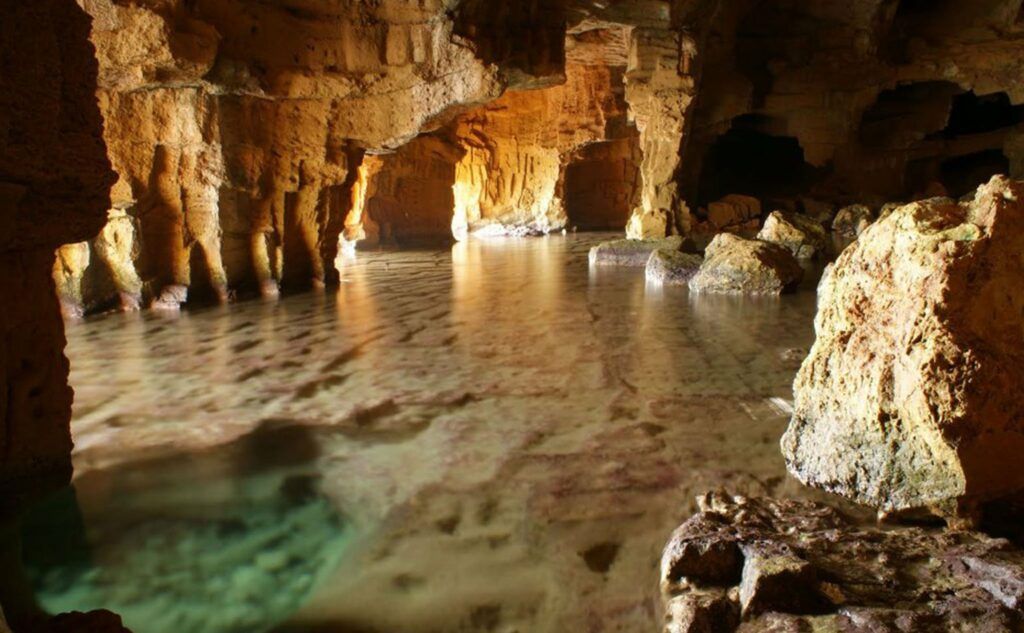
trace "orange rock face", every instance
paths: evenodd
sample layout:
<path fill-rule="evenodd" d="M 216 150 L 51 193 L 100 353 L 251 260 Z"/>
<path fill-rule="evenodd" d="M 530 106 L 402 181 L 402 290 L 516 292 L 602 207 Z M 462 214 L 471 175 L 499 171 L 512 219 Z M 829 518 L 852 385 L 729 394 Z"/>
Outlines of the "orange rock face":
<path fill-rule="evenodd" d="M 65 339 L 52 278 L 54 250 L 63 243 L 87 239 L 103 226 L 108 190 L 114 181 L 101 139 L 102 124 L 94 95 L 97 70 L 89 35 L 89 17 L 71 0 L 44 0 L 28 3 L 12 1 L 0 3 L 4 18 L 0 23 L 0 293 L 4 297 L 0 317 L 0 511 L 10 511 L 25 495 L 62 482 L 70 476 L 70 409 L 72 393 L 67 384 L 67 361 L 63 354 Z"/>

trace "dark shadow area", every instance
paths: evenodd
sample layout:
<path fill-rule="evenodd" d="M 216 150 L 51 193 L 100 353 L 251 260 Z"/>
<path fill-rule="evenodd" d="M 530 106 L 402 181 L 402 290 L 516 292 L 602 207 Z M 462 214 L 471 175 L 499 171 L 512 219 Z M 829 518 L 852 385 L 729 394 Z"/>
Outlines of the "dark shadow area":
<path fill-rule="evenodd" d="M 703 206 L 730 194 L 744 194 L 764 199 L 792 197 L 806 192 L 818 178 L 818 170 L 805 161 L 803 149 L 795 137 L 777 136 L 764 131 L 766 122 L 763 117 L 748 115 L 736 118 L 730 130 L 717 138 L 708 150 L 702 165 L 698 189 L 698 203 Z"/>
<path fill-rule="evenodd" d="M 1001 150 L 993 149 L 974 153 L 949 159 L 942 162 L 939 169 L 939 181 L 947 190 L 950 196 L 957 198 L 972 192 L 979 186 L 998 174 L 1009 174 L 1010 162 Z"/>
<path fill-rule="evenodd" d="M 579 150 L 565 170 L 564 193 L 565 206 L 570 226 L 583 230 L 623 230 L 627 224 L 631 211 L 639 203 L 640 179 L 639 163 L 641 158 L 637 139 L 634 137 L 589 145 Z"/>
<path fill-rule="evenodd" d="M 954 83 L 942 81 L 930 81 L 902 85 L 892 89 L 882 91 L 873 105 L 864 112 L 859 131 L 859 140 L 867 148 L 904 147 L 944 128 L 950 120 L 951 101 L 962 89 Z"/>
<path fill-rule="evenodd" d="M 950 138 L 965 135 L 987 133 L 1014 126 L 1024 122 L 1024 105 L 1013 106 L 1007 93 L 1003 92 L 979 96 L 972 91 L 954 96 L 952 103 L 952 108 L 947 125 L 943 133 L 945 137 Z"/>

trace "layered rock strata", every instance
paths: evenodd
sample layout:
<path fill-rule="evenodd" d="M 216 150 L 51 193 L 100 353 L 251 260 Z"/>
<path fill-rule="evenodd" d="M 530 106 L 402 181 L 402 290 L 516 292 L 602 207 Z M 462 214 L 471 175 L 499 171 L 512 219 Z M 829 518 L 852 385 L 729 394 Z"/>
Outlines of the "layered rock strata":
<path fill-rule="evenodd" d="M 876 631 L 882 633 L 905 631 L 1015 631 L 1024 626 L 1024 553 L 1007 541 L 972 532 L 948 532 L 912 527 L 885 530 L 858 526 L 831 508 L 817 503 L 736 497 L 713 492 L 698 499 L 701 511 L 674 532 L 661 560 L 661 577 L 666 627 L 669 633 L 784 631 Z"/>
<path fill-rule="evenodd" d="M 815 321 L 817 339 L 795 381 L 795 413 L 781 444 L 791 472 L 805 482 L 887 511 L 935 507 L 944 514 L 956 512 L 962 504 L 1002 496 L 1024 488 L 1024 473 L 1009 467 L 1024 450 L 1024 405 L 1020 400 L 1024 346 L 1020 284 L 1024 269 L 1024 184 L 996 177 L 967 204 L 939 198 L 904 206 L 867 228 L 856 242 L 841 255 L 819 286 L 819 311 Z"/>

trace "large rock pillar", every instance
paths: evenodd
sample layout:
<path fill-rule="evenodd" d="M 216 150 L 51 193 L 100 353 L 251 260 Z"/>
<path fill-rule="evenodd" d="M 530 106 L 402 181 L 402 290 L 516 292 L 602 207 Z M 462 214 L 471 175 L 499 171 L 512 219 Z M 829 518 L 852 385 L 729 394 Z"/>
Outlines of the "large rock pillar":
<path fill-rule="evenodd" d="M 691 220 L 689 210 L 681 196 L 678 179 L 692 114 L 700 83 L 701 69 L 701 49 L 710 24 L 716 14 L 717 4 L 714 0 L 701 0 L 697 2 L 675 2 L 672 24 L 661 27 L 638 27 L 632 31 L 626 79 L 626 100 L 639 132 L 643 158 L 641 165 L 642 186 L 640 206 L 634 210 L 627 226 L 627 237 L 634 239 L 661 238 L 671 234 L 689 232 Z"/>
<path fill-rule="evenodd" d="M 0 0 L 0 149 L 0 390 L 0 513 L 13 511 L 26 497 L 69 480 L 71 444 L 70 427 L 72 391 L 67 383 L 68 363 L 63 354 L 65 337 L 52 274 L 57 247 L 91 239 L 103 226 L 110 203 L 109 191 L 114 179 L 102 139 L 102 122 L 96 100 L 97 70 L 94 50 L 89 41 L 90 19 L 74 0 Z"/>

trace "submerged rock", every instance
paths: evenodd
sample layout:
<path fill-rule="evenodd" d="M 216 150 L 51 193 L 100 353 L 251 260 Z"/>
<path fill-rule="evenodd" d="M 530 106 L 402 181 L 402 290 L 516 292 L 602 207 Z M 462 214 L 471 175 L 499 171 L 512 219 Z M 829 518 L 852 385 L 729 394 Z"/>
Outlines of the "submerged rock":
<path fill-rule="evenodd" d="M 841 255 L 819 288 L 819 310 L 816 320 L 817 339 L 795 382 L 795 413 L 781 444 L 791 472 L 804 482 L 888 511 L 928 508 L 951 512 L 959 502 L 995 498 L 1024 488 L 1024 470 L 1017 467 L 1024 448 L 1024 325 L 1021 307 L 1024 303 L 1024 184 L 996 176 L 969 205 L 936 198 L 902 207 L 875 225 Z"/>
<path fill-rule="evenodd" d="M 626 239 L 614 240 L 601 243 L 591 249 L 589 253 L 589 260 L 591 265 L 611 265 L 629 267 L 645 267 L 652 253 L 657 250 L 674 251 L 680 251 L 683 244 L 683 238 L 679 236 L 673 236 L 662 239 Z"/>
<path fill-rule="evenodd" d="M 867 207 L 863 205 L 853 205 L 842 208 L 836 215 L 832 224 L 832 229 L 835 234 L 841 238 L 852 239 L 859 237 L 864 230 L 874 222 L 875 218 L 871 210 Z"/>
<path fill-rule="evenodd" d="M 764 241 L 774 243 L 789 249 L 797 258 L 808 259 L 824 254 L 828 246 L 828 235 L 821 223 L 814 219 L 804 215 L 779 211 L 773 211 L 767 219 L 757 238 Z"/>
<path fill-rule="evenodd" d="M 649 257 L 646 267 L 646 279 L 650 282 L 671 285 L 685 285 L 699 270 L 704 259 L 699 255 L 681 252 L 677 250 L 660 249 L 654 251 Z"/>
<path fill-rule="evenodd" d="M 915 527 L 884 529 L 859 526 L 833 509 L 818 503 L 746 498 L 711 492 L 697 500 L 701 511 L 674 532 L 661 560 L 661 584 L 666 613 L 666 632 L 797 631 L 1003 631 L 1020 630 L 1024 620 L 1020 607 L 1024 584 L 1024 553 L 1003 540 L 972 532 L 953 532 Z"/>
<path fill-rule="evenodd" d="M 689 282 L 691 291 L 700 292 L 777 295 L 796 286 L 802 280 L 803 270 L 792 254 L 786 249 L 778 245 L 758 240 L 749 240 L 727 233 L 723 233 L 716 236 L 706 250 L 704 262 L 699 271 Z"/>

